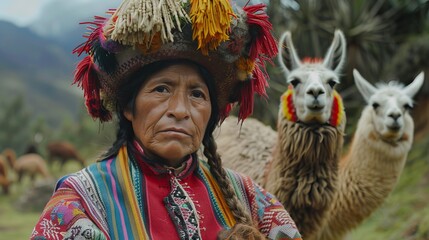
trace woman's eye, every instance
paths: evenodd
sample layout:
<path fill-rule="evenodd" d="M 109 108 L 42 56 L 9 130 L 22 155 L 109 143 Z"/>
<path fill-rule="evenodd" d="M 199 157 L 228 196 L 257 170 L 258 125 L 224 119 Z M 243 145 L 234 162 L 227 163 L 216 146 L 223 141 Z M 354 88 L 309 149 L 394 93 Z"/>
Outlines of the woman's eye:
<path fill-rule="evenodd" d="M 193 96 L 191 97 L 200 98 L 204 98 L 205 96 L 203 92 L 199 90 L 193 90 L 191 94 Z"/>
<path fill-rule="evenodd" d="M 168 89 L 164 86 L 157 86 L 154 90 L 155 92 L 164 93 L 168 92 Z"/>

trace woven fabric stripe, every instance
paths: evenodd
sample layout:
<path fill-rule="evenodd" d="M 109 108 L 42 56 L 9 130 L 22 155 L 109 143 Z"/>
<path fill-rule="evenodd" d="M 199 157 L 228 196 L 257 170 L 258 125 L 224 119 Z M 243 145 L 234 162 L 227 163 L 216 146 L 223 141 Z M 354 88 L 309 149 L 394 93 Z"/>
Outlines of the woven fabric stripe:
<path fill-rule="evenodd" d="M 223 198 L 223 195 L 218 186 L 215 180 L 211 174 L 207 165 L 201 160 L 200 163 L 199 174 L 201 176 L 204 183 L 209 191 L 212 202 L 215 206 L 213 207 L 217 215 L 222 219 L 221 223 L 225 226 L 232 227 L 236 222 L 233 216 L 231 211 Z"/>

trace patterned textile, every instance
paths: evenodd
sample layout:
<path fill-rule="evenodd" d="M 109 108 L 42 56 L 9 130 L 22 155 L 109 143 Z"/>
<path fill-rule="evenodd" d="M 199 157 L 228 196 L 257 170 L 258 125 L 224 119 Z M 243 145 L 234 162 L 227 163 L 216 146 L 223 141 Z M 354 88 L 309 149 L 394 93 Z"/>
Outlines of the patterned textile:
<path fill-rule="evenodd" d="M 224 199 L 219 187 L 210 172 L 206 162 L 191 158 L 185 163 L 183 170 L 179 173 L 163 168 L 156 167 L 141 155 L 139 149 L 132 146 L 128 148 L 124 146 L 116 157 L 96 163 L 59 181 L 55 192 L 45 208 L 31 235 L 31 239 L 215 239 L 219 231 L 231 228 L 235 223 L 233 216 Z M 257 222 L 261 232 L 271 239 L 302 239 L 294 223 L 279 201 L 256 184 L 252 180 L 233 171 L 227 170 L 228 175 L 240 200 L 251 214 L 253 219 Z"/>
<path fill-rule="evenodd" d="M 179 237 L 184 240 L 187 239 L 201 239 L 200 236 L 198 217 L 197 212 L 190 198 L 184 189 L 180 185 L 175 177 L 172 177 L 171 180 L 172 192 L 164 199 L 166 207 L 169 213 L 171 218 L 175 224 Z"/>

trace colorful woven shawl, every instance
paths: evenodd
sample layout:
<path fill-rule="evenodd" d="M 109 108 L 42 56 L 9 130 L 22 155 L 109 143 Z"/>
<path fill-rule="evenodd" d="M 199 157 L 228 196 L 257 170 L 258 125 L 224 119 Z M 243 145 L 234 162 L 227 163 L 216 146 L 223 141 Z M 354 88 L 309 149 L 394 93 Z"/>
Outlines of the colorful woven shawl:
<path fill-rule="evenodd" d="M 86 236 L 90 239 L 159 239 L 151 234 L 154 228 L 160 228 L 171 229 L 171 226 L 153 226 L 151 222 L 155 218 L 159 217 L 150 214 L 147 208 L 148 200 L 153 194 L 144 188 L 149 172 L 146 168 L 142 172 L 141 158 L 128 155 L 125 145 L 116 157 L 92 165 L 59 181 L 56 191 L 44 211 L 32 234 L 32 239 L 78 239 L 78 236 Z M 198 206 L 198 201 L 202 199 L 199 192 L 193 195 L 194 199 L 189 197 L 193 190 L 188 190 L 186 180 L 174 177 L 170 178 L 170 193 L 163 201 L 175 226 L 176 232 L 169 232 L 171 239 L 201 239 L 200 226 L 201 220 L 199 214 L 203 212 L 212 212 L 217 224 L 206 226 L 205 239 L 216 239 L 217 231 L 223 228 L 229 228 L 235 224 L 233 216 L 224 199 L 219 187 L 210 172 L 207 163 L 195 160 L 192 168 L 191 177 L 199 181 L 204 193 L 208 193 L 208 201 L 202 206 Z M 282 206 L 273 196 L 258 186 L 250 179 L 228 169 L 228 175 L 240 200 L 259 224 L 260 231 L 273 239 L 301 239 L 294 223 Z"/>

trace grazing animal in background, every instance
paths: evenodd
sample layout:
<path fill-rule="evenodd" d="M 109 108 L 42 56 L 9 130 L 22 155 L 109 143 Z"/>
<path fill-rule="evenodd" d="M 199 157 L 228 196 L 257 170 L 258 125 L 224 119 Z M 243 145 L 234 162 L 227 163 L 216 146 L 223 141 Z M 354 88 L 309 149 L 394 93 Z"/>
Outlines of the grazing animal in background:
<path fill-rule="evenodd" d="M 4 194 L 9 194 L 9 187 L 11 183 L 9 180 L 8 172 L 7 161 L 1 154 L 0 156 L 0 185 Z"/>
<path fill-rule="evenodd" d="M 39 154 L 39 150 L 38 152 L 37 147 L 35 144 L 32 144 L 28 145 L 24 153 L 24 154 L 35 153 Z"/>
<path fill-rule="evenodd" d="M 70 160 L 74 160 L 78 162 L 82 167 L 82 168 L 85 167 L 85 161 L 80 155 L 76 149 L 71 143 L 64 141 L 54 141 L 56 142 L 52 142 L 47 145 L 48 158 L 51 163 L 54 159 L 61 161 L 60 162 L 60 169 L 62 170 L 65 163 Z"/>
<path fill-rule="evenodd" d="M 225 166 L 231 168 L 248 175 L 263 185 L 265 189 L 276 196 L 289 212 L 305 239 L 313 239 L 326 218 L 337 187 L 338 164 L 342 150 L 346 119 L 340 95 L 335 91 L 335 85 L 340 82 L 339 74 L 345 62 L 346 46 L 346 41 L 341 31 L 337 30 L 332 43 L 324 59 L 309 59 L 301 61 L 297 54 L 292 41 L 290 32 L 284 32 L 279 42 L 279 52 L 283 51 L 283 43 L 287 43 L 285 50 L 291 67 L 287 67 L 280 53 L 279 62 L 285 73 L 289 87 L 282 97 L 278 116 L 277 133 L 267 126 L 255 120 L 248 120 L 239 128 L 237 119 L 231 118 L 227 119 L 218 130 L 216 139 L 219 153 L 223 156 Z"/>
<path fill-rule="evenodd" d="M 17 158 L 15 153 L 12 149 L 8 149 L 3 152 L 3 154 L 8 161 L 11 166 L 17 174 L 17 182 L 21 182 L 24 175 L 28 175 L 34 184 L 35 176 L 39 175 L 46 179 L 50 178 L 51 176 L 48 170 L 46 162 L 39 154 L 33 153 L 24 154 Z"/>
<path fill-rule="evenodd" d="M 409 112 L 413 105 L 413 97 L 419 90 L 425 81 L 423 72 L 416 77 L 412 83 L 405 87 L 395 82 L 374 87 L 360 75 L 358 71 L 354 70 L 354 78 L 358 89 L 368 104 L 363 110 L 348 153 L 341 161 L 339 167 L 339 184 L 330 213 L 329 219 L 318 239 L 329 240 L 343 239 L 347 232 L 356 227 L 382 204 L 394 188 L 404 167 L 408 153 L 412 146 L 414 129 L 414 124 Z"/>

